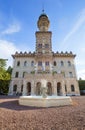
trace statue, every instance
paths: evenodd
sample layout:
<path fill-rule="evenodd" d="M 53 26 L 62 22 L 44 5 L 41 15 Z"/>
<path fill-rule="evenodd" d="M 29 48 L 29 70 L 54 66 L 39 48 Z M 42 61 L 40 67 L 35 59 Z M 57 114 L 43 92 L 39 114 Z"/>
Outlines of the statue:
<path fill-rule="evenodd" d="M 40 89 L 42 97 L 45 98 L 47 97 L 47 88 L 45 87 L 41 87 L 41 91 Z"/>
<path fill-rule="evenodd" d="M 43 79 L 42 82 L 42 86 L 40 92 L 41 90 L 41 94 L 43 98 L 46 98 L 47 96 L 47 89 L 46 84 L 46 80 Z"/>

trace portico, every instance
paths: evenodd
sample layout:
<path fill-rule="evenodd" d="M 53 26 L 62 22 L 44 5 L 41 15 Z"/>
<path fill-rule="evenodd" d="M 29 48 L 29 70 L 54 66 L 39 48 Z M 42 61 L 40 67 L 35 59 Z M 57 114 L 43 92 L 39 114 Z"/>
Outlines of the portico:
<path fill-rule="evenodd" d="M 39 95 L 37 96 L 41 95 L 40 90 L 43 85 L 43 83 L 44 83 L 47 89 L 47 95 L 51 96 L 54 95 L 62 96 L 66 94 L 65 92 L 65 88 L 64 83 L 65 85 L 64 80 L 64 78 L 62 74 L 54 74 L 56 75 L 50 74 L 32 74 L 28 75 L 26 74 L 24 79 L 23 82 L 23 95 Z M 59 79 L 60 76 L 60 79 L 63 79 L 61 80 L 59 80 Z M 44 80 L 46 80 L 45 84 L 44 81 Z M 53 79 L 55 80 L 52 80 Z"/>

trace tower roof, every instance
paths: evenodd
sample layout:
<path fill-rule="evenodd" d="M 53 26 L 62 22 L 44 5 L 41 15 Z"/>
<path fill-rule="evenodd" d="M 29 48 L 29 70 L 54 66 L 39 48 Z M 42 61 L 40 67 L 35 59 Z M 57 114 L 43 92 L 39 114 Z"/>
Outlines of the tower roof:
<path fill-rule="evenodd" d="M 49 26 L 50 22 L 47 15 L 44 13 L 44 10 L 43 12 L 39 17 L 37 24 L 38 27 L 40 31 L 48 31 Z"/>
<path fill-rule="evenodd" d="M 39 17 L 39 19 L 43 17 L 49 18 L 48 17 L 45 13 L 42 13 Z"/>

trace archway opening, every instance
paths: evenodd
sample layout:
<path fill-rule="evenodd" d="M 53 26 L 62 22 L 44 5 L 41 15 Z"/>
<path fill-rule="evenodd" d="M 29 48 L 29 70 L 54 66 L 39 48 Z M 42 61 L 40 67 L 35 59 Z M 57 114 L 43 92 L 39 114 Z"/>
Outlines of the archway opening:
<path fill-rule="evenodd" d="M 50 82 L 48 82 L 47 85 L 47 93 L 50 97 L 52 94 L 52 86 Z"/>
<path fill-rule="evenodd" d="M 31 95 L 31 83 L 29 81 L 27 84 L 27 95 Z"/>
<path fill-rule="evenodd" d="M 20 95 L 24 94 L 23 93 L 23 83 L 21 86 L 21 91 Z"/>
<path fill-rule="evenodd" d="M 57 95 L 60 96 L 62 95 L 61 88 L 61 83 L 59 81 L 57 84 Z"/>
<path fill-rule="evenodd" d="M 16 95 L 17 91 L 17 87 L 16 83 L 13 87 L 13 94 Z"/>
<path fill-rule="evenodd" d="M 41 87 L 41 83 L 39 81 L 36 85 L 36 95 L 39 95 L 37 96 L 41 95 L 41 90 L 40 92 Z"/>

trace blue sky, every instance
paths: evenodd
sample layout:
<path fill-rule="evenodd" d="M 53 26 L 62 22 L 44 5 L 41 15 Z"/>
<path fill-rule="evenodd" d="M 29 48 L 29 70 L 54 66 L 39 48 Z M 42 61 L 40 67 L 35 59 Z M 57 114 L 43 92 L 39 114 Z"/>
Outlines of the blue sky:
<path fill-rule="evenodd" d="M 85 30 L 85 0 L 0 0 L 0 58 L 4 58 L 8 59 L 8 60 L 7 64 L 12 66 L 12 59 L 11 54 L 13 54 L 17 51 L 27 51 L 27 52 L 31 51 L 35 51 L 35 31 L 38 31 L 37 24 L 38 17 L 39 17 L 42 12 L 43 6 L 44 4 L 44 9 L 46 14 L 48 15 L 50 22 L 50 26 L 49 30 L 52 31 L 52 45 L 53 51 L 60 51 L 58 52 L 65 51 L 72 52 L 77 55 L 76 60 L 75 58 L 76 67 L 78 78 L 80 77 L 83 79 L 85 79 Z"/>

